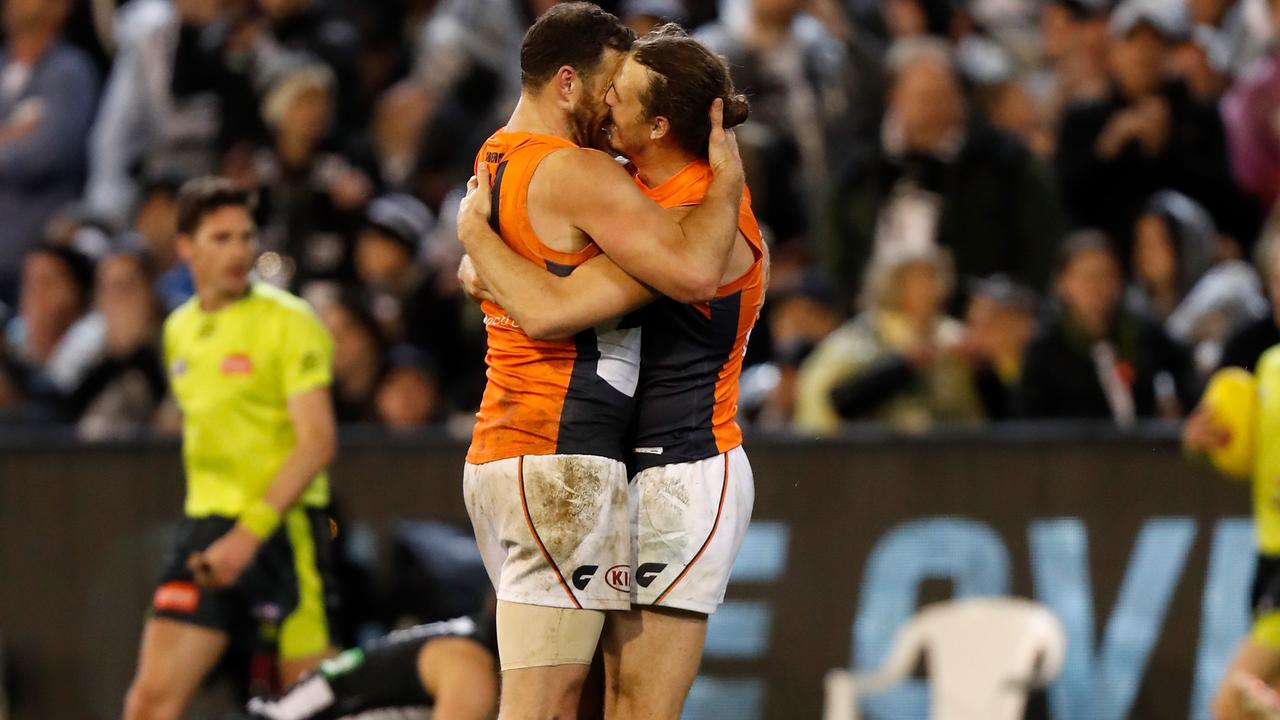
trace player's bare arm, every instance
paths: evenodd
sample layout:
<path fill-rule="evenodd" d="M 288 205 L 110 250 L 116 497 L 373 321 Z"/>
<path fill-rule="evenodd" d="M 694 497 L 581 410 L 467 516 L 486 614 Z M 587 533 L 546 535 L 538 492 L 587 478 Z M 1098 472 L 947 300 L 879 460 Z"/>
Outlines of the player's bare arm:
<path fill-rule="evenodd" d="M 606 256 L 600 255 L 579 266 L 567 277 L 556 276 L 515 253 L 492 229 L 488 221 L 491 204 L 487 165 L 481 162 L 477 175 L 468 184 L 468 193 L 459 211 L 458 233 L 481 278 L 479 291 L 495 302 L 533 339 L 562 339 L 638 308 L 656 297 L 653 291 L 629 275 Z M 464 288 L 475 285 L 465 261 L 460 273 Z"/>
<path fill-rule="evenodd" d="M 329 465 L 336 453 L 336 430 L 328 386 L 299 393 L 288 400 L 287 409 L 296 438 L 296 444 L 261 500 L 249 507 L 236 525 L 204 552 L 191 557 L 189 565 L 201 584 L 210 587 L 222 587 L 234 584 L 285 511 L 295 503 L 316 475 Z"/>
<path fill-rule="evenodd" d="M 744 185 L 744 174 L 733 132 L 723 129 L 723 101 L 716 98 L 710 111 L 712 127 L 708 147 L 714 178 L 702 203 L 677 223 L 639 189 L 623 167 L 606 154 L 592 150 L 566 150 L 549 156 L 533 179 L 529 190 L 589 237 L 626 272 L 666 296 L 687 303 L 707 301 L 714 296 L 727 265 L 738 231 L 738 212 Z M 485 277 L 483 264 L 479 271 Z"/>

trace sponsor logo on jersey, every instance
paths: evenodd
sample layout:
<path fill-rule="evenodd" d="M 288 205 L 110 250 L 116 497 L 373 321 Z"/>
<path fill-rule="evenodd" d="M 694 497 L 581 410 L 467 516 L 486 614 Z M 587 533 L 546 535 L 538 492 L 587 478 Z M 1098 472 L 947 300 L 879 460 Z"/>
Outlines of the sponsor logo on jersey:
<path fill-rule="evenodd" d="M 638 447 L 634 448 L 634 452 L 643 454 L 662 455 L 664 451 L 664 447 Z"/>
<path fill-rule="evenodd" d="M 630 592 L 630 567 L 627 565 L 617 565 L 608 569 L 605 576 L 606 581 L 608 585 L 616 590 L 623 592 Z"/>
<path fill-rule="evenodd" d="M 177 377 L 185 374 L 187 367 L 185 359 L 181 358 L 177 358 L 170 364 L 170 372 L 172 376 Z"/>
<path fill-rule="evenodd" d="M 573 571 L 571 579 L 574 586 L 580 591 L 584 590 L 591 580 L 598 569 L 598 565 L 584 565 L 578 567 Z"/>
<path fill-rule="evenodd" d="M 643 588 L 648 588 L 656 578 L 660 574 L 666 569 L 667 564 L 663 563 L 644 563 L 637 568 L 636 577 L 637 583 Z"/>
<path fill-rule="evenodd" d="M 234 353 L 224 357 L 221 363 L 220 368 L 223 375 L 247 375 L 253 373 L 253 363 L 251 357 L 245 353 Z"/>
<path fill-rule="evenodd" d="M 162 584 L 156 591 L 153 598 L 153 606 L 155 610 L 191 613 L 197 609 L 199 602 L 199 590 L 193 582 L 185 581 L 172 581 Z"/>

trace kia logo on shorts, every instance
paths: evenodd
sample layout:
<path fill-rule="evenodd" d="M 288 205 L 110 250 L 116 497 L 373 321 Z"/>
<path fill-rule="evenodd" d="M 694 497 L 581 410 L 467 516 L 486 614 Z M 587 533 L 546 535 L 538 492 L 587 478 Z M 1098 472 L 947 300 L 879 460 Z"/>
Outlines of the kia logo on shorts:
<path fill-rule="evenodd" d="M 637 568 L 636 580 L 641 587 L 648 588 L 660 573 L 661 574 L 668 565 L 664 563 L 644 563 Z"/>
<path fill-rule="evenodd" d="M 610 568 L 606 574 L 606 581 L 608 585 L 617 590 L 624 592 L 629 592 L 630 588 L 630 567 L 627 565 L 617 565 Z"/>
<path fill-rule="evenodd" d="M 595 565 L 583 565 L 575 569 L 572 574 L 572 584 L 580 591 L 584 590 L 591 580 L 599 567 Z"/>

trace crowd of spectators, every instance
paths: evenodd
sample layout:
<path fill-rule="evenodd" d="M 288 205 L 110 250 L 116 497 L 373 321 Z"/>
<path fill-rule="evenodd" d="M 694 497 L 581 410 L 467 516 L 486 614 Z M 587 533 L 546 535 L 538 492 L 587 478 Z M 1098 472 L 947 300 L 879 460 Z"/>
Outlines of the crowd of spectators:
<path fill-rule="evenodd" d="M 741 418 L 757 427 L 830 435 L 847 422 L 874 421 L 907 433 L 1015 419 L 1094 419 L 1119 425 L 1187 414 L 1210 372 L 1280 341 L 1280 222 L 1271 217 L 1280 179 L 1280 0 L 617 0 L 600 2 L 640 32 L 674 19 L 723 56 L 752 104 L 751 119 L 737 133 L 758 216 L 773 249 L 772 288 L 748 351 L 740 404 Z M 113 438 L 175 427 L 159 345 L 162 318 L 194 291 L 175 249 L 175 194 L 185 179 L 220 173 L 257 189 L 261 248 L 255 273 L 310 300 L 335 338 L 334 403 L 340 421 L 409 429 L 438 424 L 463 432 L 484 385 L 484 332 L 478 308 L 462 296 L 454 273 L 461 255 L 452 222 L 477 146 L 506 118 L 519 92 L 518 48 L 524 31 L 551 0 L 3 0 L 0 79 L 0 423 L 73 423 L 85 438 Z"/>

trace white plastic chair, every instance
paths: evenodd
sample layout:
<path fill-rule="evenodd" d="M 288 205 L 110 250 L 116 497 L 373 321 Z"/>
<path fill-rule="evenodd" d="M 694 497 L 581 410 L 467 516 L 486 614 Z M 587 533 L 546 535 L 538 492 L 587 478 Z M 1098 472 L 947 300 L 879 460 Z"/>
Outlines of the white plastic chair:
<path fill-rule="evenodd" d="M 926 654 L 931 696 L 931 720 L 1021 720 L 1028 691 L 1046 685 L 1060 672 L 1066 653 L 1066 636 L 1060 621 L 1044 606 L 1029 600 L 1014 598 L 972 598 L 937 603 L 921 610 L 897 632 L 889 656 L 881 668 L 871 673 L 855 673 L 845 669 L 830 669 L 825 678 L 824 720 L 859 720 L 859 698 L 886 690 L 908 680 L 922 652 Z"/>

